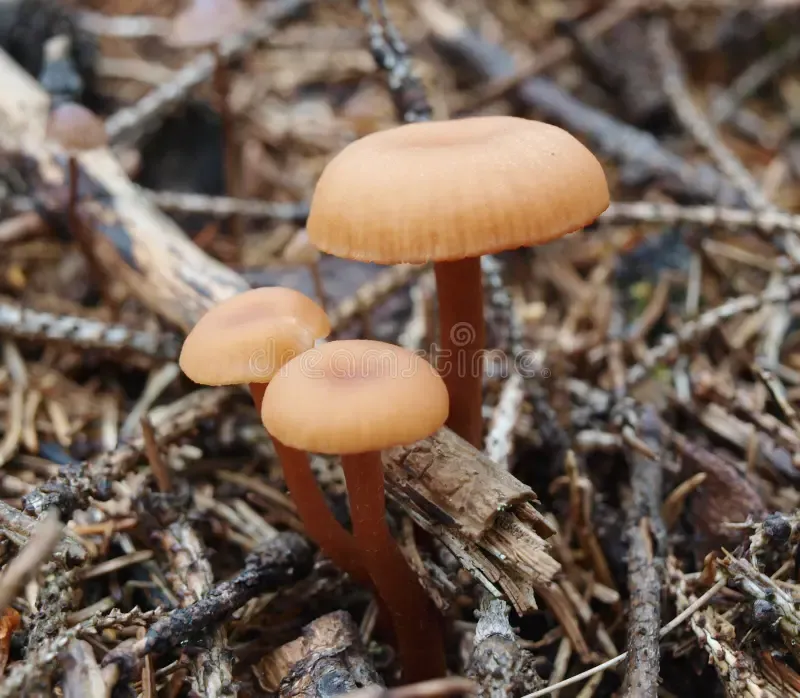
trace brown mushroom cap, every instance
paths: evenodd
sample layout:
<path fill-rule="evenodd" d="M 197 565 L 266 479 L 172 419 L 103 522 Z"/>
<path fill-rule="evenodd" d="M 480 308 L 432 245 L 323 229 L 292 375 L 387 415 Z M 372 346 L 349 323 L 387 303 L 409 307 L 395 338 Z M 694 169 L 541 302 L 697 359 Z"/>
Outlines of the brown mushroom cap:
<path fill-rule="evenodd" d="M 383 263 L 446 261 L 545 243 L 577 230 L 594 220 L 609 205 L 609 193 L 603 169 L 592 153 L 568 132 L 545 123 L 512 117 L 493 116 L 410 124 L 366 136 L 343 149 L 324 169 L 313 196 L 307 227 L 311 241 L 323 251 L 340 257 Z"/>
<path fill-rule="evenodd" d="M 268 287 L 250 290 L 222 302 L 207 312 L 194 327 L 184 342 L 179 359 L 181 369 L 191 380 L 204 385 L 228 385 L 248 383 L 267 383 L 286 362 L 314 346 L 314 341 L 328 335 L 331 328 L 326 314 L 315 302 L 301 293 L 292 289 L 279 287 Z"/>
<path fill-rule="evenodd" d="M 403 348 L 371 340 L 343 340 L 331 342 L 309 351 L 286 364 L 267 388 L 262 406 L 262 420 L 270 433 L 283 443 L 298 449 L 319 453 L 342 454 L 362 453 L 415 442 L 430 435 L 444 424 L 448 413 L 448 395 L 443 381 L 430 364 L 419 356 Z"/>
<path fill-rule="evenodd" d="M 244 31 L 252 21 L 251 11 L 239 0 L 192 0 L 191 4 L 174 18 L 171 31 L 166 41 L 175 48 L 197 48 L 214 44 L 231 35 Z"/>
<path fill-rule="evenodd" d="M 67 102 L 55 108 L 49 116 L 47 127 L 47 138 L 60 144 L 67 151 L 81 151 L 104 147 L 109 143 L 104 122 L 90 110 L 79 104 L 72 102 Z"/>

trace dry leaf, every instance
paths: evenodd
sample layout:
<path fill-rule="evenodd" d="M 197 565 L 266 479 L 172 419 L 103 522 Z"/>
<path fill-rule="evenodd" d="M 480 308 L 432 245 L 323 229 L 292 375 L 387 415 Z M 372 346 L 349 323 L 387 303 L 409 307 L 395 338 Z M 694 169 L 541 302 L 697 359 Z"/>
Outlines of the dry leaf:
<path fill-rule="evenodd" d="M 0 676 L 3 676 L 8 660 L 10 651 L 12 634 L 19 626 L 21 621 L 19 613 L 12 607 L 8 607 L 0 618 Z"/>

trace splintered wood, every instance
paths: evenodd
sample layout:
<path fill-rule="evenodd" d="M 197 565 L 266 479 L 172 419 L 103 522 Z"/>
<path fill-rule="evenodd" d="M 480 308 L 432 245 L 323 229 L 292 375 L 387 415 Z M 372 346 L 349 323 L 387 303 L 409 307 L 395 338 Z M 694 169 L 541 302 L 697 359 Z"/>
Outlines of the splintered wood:
<path fill-rule="evenodd" d="M 552 528 L 533 506 L 537 496 L 531 489 L 447 429 L 413 445 L 388 449 L 383 455 L 388 492 L 421 526 L 441 539 L 463 564 L 497 595 L 496 583 L 508 594 L 518 612 L 525 613 L 536 609 L 533 586 L 549 584 L 561 567 L 549 554 L 545 538 L 553 534 Z"/>

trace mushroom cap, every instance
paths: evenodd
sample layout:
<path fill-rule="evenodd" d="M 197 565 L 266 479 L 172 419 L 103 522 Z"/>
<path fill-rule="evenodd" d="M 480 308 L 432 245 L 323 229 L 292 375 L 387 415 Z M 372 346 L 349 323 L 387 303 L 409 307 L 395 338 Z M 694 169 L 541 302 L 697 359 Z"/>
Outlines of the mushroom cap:
<path fill-rule="evenodd" d="M 311 350 L 287 363 L 267 388 L 262 405 L 262 421 L 269 432 L 286 445 L 311 452 L 333 454 L 354 454 L 413 443 L 430 435 L 443 425 L 448 415 L 449 403 L 447 390 L 442 379 L 430 364 L 418 355 L 401 347 L 370 340 L 342 340 L 330 342 Z"/>
<path fill-rule="evenodd" d="M 177 48 L 197 48 L 214 44 L 228 36 L 241 32 L 247 28 L 252 21 L 251 11 L 239 0 L 192 0 L 191 4 L 173 19 L 172 28 L 167 40 L 170 45 Z"/>
<path fill-rule="evenodd" d="M 452 260 L 545 243 L 577 230 L 594 220 L 609 205 L 609 192 L 603 169 L 593 154 L 568 132 L 549 124 L 514 117 L 492 116 L 410 124 L 372 134 L 348 145 L 327 164 L 316 187 L 307 224 L 310 239 L 320 250 L 340 257 L 388 264 Z"/>
<path fill-rule="evenodd" d="M 67 151 L 81 151 L 104 147 L 108 145 L 108 138 L 104 123 L 101 119 L 90 110 L 79 104 L 72 102 L 66 102 L 55 108 L 49 115 L 47 126 L 47 138 L 60 144 Z"/>
<path fill-rule="evenodd" d="M 315 340 L 326 337 L 330 331 L 330 323 L 323 309 L 304 294 L 289 288 L 277 287 L 266 287 L 247 291 L 222 302 L 207 312 L 194 327 L 184 341 L 179 360 L 180 368 L 194 382 L 205 385 L 228 385 L 248 383 L 267 383 L 286 362 L 314 346 Z"/>

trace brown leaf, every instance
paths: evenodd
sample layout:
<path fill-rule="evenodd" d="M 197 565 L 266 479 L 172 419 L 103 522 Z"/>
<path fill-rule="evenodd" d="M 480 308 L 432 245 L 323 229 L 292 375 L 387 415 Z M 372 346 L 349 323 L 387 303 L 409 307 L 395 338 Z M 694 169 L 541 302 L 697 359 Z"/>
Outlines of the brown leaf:
<path fill-rule="evenodd" d="M 8 660 L 10 651 L 12 634 L 19 626 L 21 621 L 19 613 L 13 607 L 7 607 L 0 619 L 0 676 L 3 676 Z"/>

